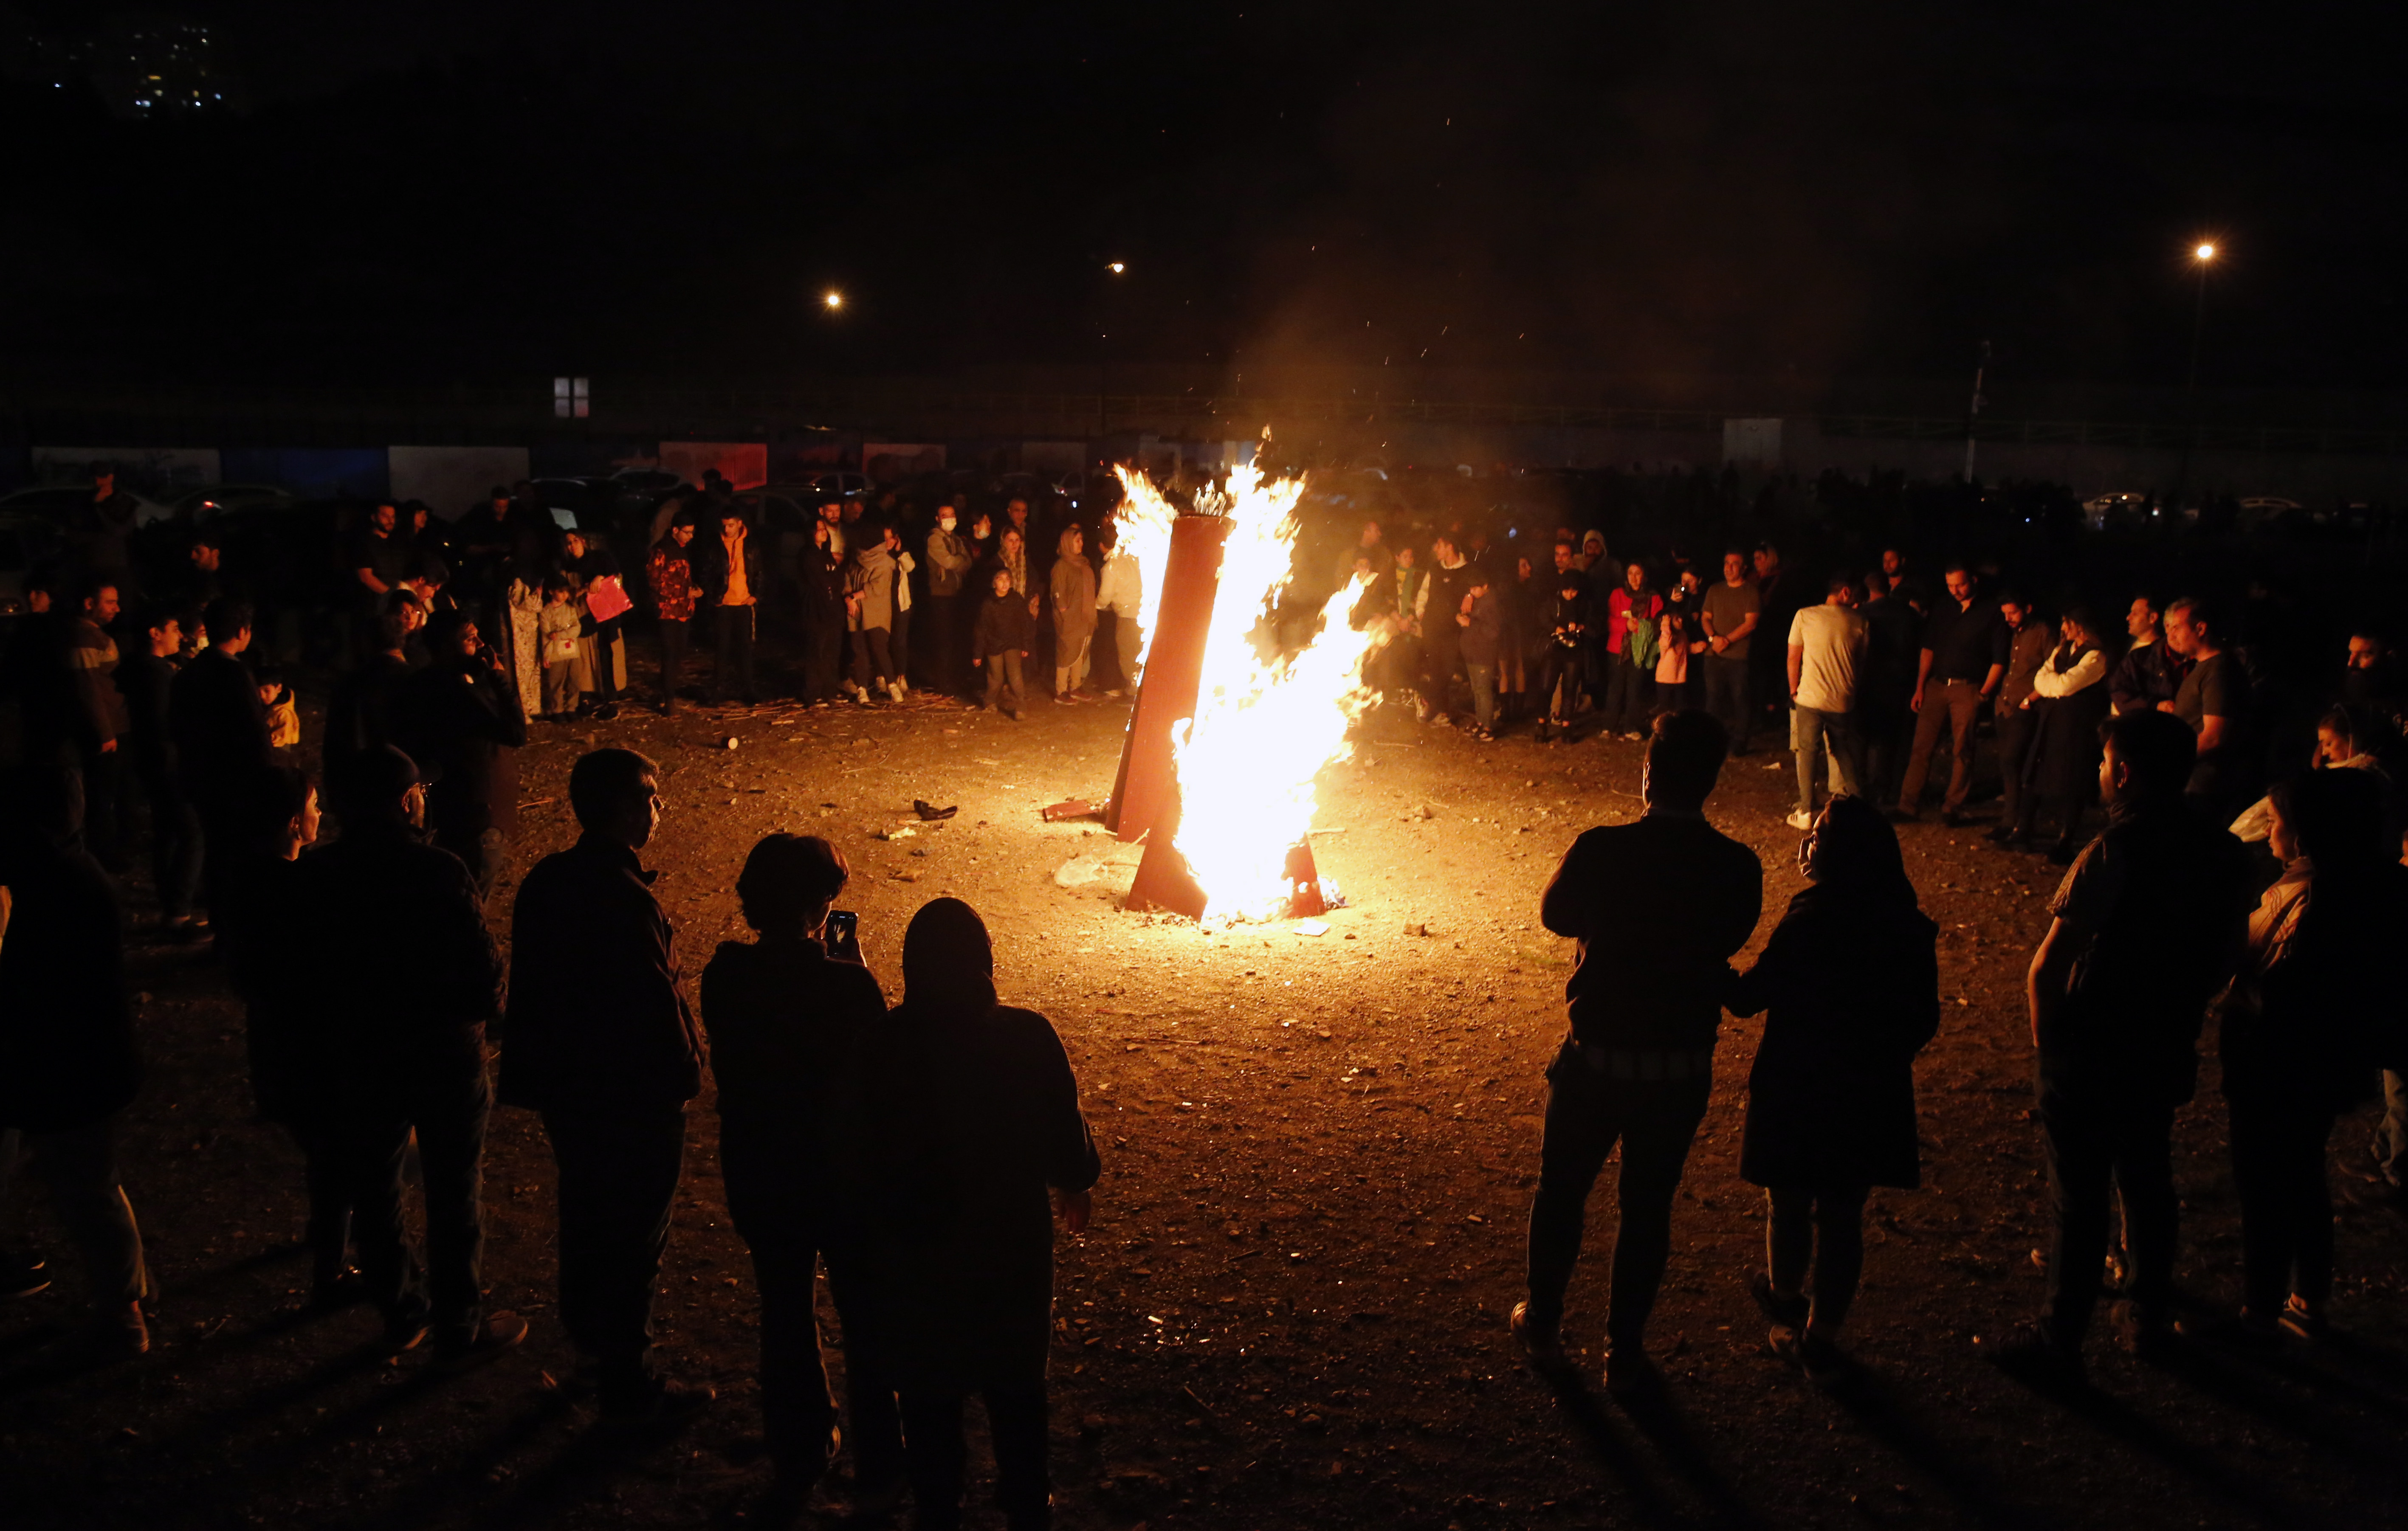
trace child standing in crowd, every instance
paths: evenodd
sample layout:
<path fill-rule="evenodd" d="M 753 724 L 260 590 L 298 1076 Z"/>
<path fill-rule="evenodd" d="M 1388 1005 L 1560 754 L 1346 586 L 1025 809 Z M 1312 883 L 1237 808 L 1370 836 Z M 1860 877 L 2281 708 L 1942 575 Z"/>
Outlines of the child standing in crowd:
<path fill-rule="evenodd" d="M 973 664 L 985 675 L 983 708 L 1005 712 L 1016 722 L 1020 717 L 1024 691 L 1022 661 L 1027 656 L 1033 622 L 1027 604 L 1015 590 L 1010 570 L 999 563 L 990 573 L 990 593 L 982 603 L 973 630 Z"/>
<path fill-rule="evenodd" d="M 577 701 L 574 676 L 581 618 L 572 603 L 570 582 L 564 575 L 549 575 L 544 581 L 544 605 L 538 619 L 543 676 L 543 717 L 557 721 L 573 711 Z"/>
<path fill-rule="evenodd" d="M 262 704 L 265 713 L 271 747 L 280 749 L 299 744 L 301 733 L 296 703 L 291 689 L 277 667 L 264 665 L 256 673 Z"/>

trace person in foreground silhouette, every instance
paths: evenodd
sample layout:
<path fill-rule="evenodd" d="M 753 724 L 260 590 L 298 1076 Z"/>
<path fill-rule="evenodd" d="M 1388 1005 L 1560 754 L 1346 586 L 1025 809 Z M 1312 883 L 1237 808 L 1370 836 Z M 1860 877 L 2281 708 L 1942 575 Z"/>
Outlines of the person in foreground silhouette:
<path fill-rule="evenodd" d="M 2184 802 L 2197 751 L 2188 728 L 2170 713 L 2147 711 L 2118 714 L 2102 724 L 2101 795 L 2109 809 L 2108 827 L 2080 853 L 2051 903 L 2052 923 L 2030 965 L 2028 984 L 2032 1040 L 2038 1054 L 2037 1109 L 2049 1166 L 2055 1214 L 2044 1318 L 1975 1341 L 2002 1367 L 2042 1385 L 2069 1386 L 2083 1381 L 2082 1343 L 2100 1296 L 2108 1245 L 2111 1190 L 2121 1195 L 2129 1256 L 2121 1328 L 2126 1348 L 2145 1360 L 2161 1354 L 2169 1335 L 2179 1213 L 2170 1158 L 2173 1114 L 2196 1091 L 2197 1044 L 2206 1006 L 2235 970 L 2252 902 L 2241 842 Z"/>
<path fill-rule="evenodd" d="M 1723 723 L 1703 710 L 1684 709 L 1656 719 L 1641 780 L 1646 813 L 1633 823 L 1591 828 L 1575 840 L 1542 896 L 1541 918 L 1549 931 L 1579 940 L 1578 962 L 1567 986 L 1570 1032 L 1550 1068 L 1540 1181 L 1529 1220 L 1526 1300 L 1513 1308 L 1509 1325 L 1532 1365 L 1553 1381 L 1574 1375 L 1559 1336 L 1567 1287 L 1580 1251 L 1587 1194 L 1617 1142 L 1623 1149 L 1606 1337 L 1608 1389 L 1626 1395 L 1646 1386 L 1654 1375 L 1643 1346 L 1644 1329 L 1670 1256 L 1671 1204 L 1711 1091 L 1713 1056 L 1730 958 L 1751 936 L 1762 909 L 1762 870 L 1755 852 L 1709 825 L 1702 811 L 1727 753 Z"/>
<path fill-rule="evenodd" d="M 516 897 L 499 1089 L 503 1102 L 540 1111 L 558 1167 L 560 1317 L 597 1382 L 605 1422 L 624 1425 L 673 1424 L 709 1406 L 714 1390 L 661 1376 L 652 1360 L 652 1306 L 682 1168 L 686 1104 L 700 1093 L 707 1060 L 704 1038 L 683 998 L 673 929 L 637 855 L 654 835 L 662 811 L 653 763 L 633 751 L 605 748 L 581 755 L 572 769 L 567 792 L 582 834 L 573 848 L 546 857 L 525 875 Z"/>
<path fill-rule="evenodd" d="M 964 1400 L 975 1392 L 986 1409 L 997 1473 L 996 1500 L 1011 1531 L 1034 1531 L 1051 1524 L 1046 1370 L 1052 1327 L 1053 1236 L 1047 1190 L 1057 1192 L 1063 1225 L 1074 1235 L 1086 1228 L 1100 1163 L 1067 1053 L 1045 1016 L 998 1002 L 988 931 L 968 904 L 943 897 L 923 907 L 908 926 L 903 946 L 904 1001 L 864 1038 L 853 1140 L 867 1293 L 880 1352 L 896 1368 L 917 1531 L 950 1531 L 960 1524 L 965 1471 Z"/>
<path fill-rule="evenodd" d="M 1740 1168 L 1742 1177 L 1768 1192 L 1767 1268 L 1752 1281 L 1751 1292 L 1774 1325 L 1770 1346 L 1814 1381 L 1829 1381 L 1845 1370 L 1836 1341 L 1856 1291 L 1863 1263 L 1862 1213 L 1871 1185 L 1915 1189 L 1921 1178 L 1912 1061 L 1936 1033 L 1938 1015 L 1937 925 L 1921 912 L 1891 825 L 1868 798 L 1843 794 L 1827 803 L 1800 847 L 1799 860 L 1812 884 L 1794 897 L 1756 964 L 1731 983 L 1726 1005 L 1736 1016 L 1769 1012 L 1751 1076 Z"/>
<path fill-rule="evenodd" d="M 761 1385 L 765 1432 L 778 1479 L 765 1510 L 792 1518 L 828 1470 L 839 1440 L 815 1312 L 816 1269 L 824 1258 L 843 1329 L 856 1509 L 898 1495 L 903 1473 L 902 1436 L 892 1387 L 878 1367 L 861 1316 L 850 1241 L 842 1237 L 838 1125 L 856 1049 L 885 1018 L 886 1003 L 850 931 L 831 933 L 829 911 L 850 875 L 843 853 L 824 837 L 777 833 L 756 842 L 736 884 L 743 914 L 759 940 L 723 943 L 701 976 L 701 1009 L 712 1042 L 721 1128 L 721 1164 L 731 1218 L 752 1253 L 760 1301 Z"/>
<path fill-rule="evenodd" d="M 2238 1314 L 2177 1324 L 2180 1333 L 2254 1343 L 2275 1342 L 2284 1333 L 2313 1341 L 2327 1335 L 2334 1266 L 2334 1224 L 2327 1165 L 2328 1142 L 2338 1115 L 2371 1097 L 2399 1030 L 2395 947 L 2408 924 L 2408 868 L 2399 865 L 2386 823 L 2383 783 L 2370 772 L 2315 769 L 2278 784 L 2271 795 L 2271 845 L 2285 869 L 2252 916 L 2242 969 L 2220 1007 L 2219 1049 L 2234 1177 L 2242 1211 L 2243 1295 Z"/>

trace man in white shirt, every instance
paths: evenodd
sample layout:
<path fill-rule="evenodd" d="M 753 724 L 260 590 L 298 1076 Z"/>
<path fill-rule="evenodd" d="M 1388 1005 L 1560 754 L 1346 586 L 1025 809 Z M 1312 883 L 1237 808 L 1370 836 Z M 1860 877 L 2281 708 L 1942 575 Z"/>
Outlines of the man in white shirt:
<path fill-rule="evenodd" d="M 1140 644 L 1139 615 L 1141 608 L 1142 573 L 1135 555 L 1119 548 L 1115 524 L 1107 519 L 1098 529 L 1098 539 L 1106 551 L 1096 587 L 1097 627 L 1112 634 L 1112 655 L 1118 679 L 1107 694 L 1114 698 L 1133 694 L 1139 681 Z"/>
<path fill-rule="evenodd" d="M 1850 718 L 1855 703 L 1857 666 L 1866 647 L 1868 629 L 1865 618 L 1855 609 L 1856 585 L 1850 576 L 1835 575 L 1828 582 L 1824 604 L 1800 608 L 1792 619 L 1787 639 L 1787 683 L 1791 700 L 1791 745 L 1796 757 L 1799 790 L 1799 806 L 1785 820 L 1793 829 L 1812 829 L 1815 808 L 1818 755 L 1828 753 L 1838 791 L 1857 793 L 1864 779 L 1859 742 Z"/>

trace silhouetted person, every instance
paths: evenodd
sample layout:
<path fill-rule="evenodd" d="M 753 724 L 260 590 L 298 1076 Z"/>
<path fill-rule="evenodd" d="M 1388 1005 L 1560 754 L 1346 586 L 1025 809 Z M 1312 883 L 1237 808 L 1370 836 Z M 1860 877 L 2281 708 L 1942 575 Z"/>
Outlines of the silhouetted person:
<path fill-rule="evenodd" d="M 1828 1379 L 1844 1365 L 1834 1344 L 1856 1292 L 1863 1262 L 1862 1212 L 1870 1186 L 1916 1188 L 1921 1180 L 1912 1061 L 1936 1033 L 1938 1017 L 1937 926 L 1920 911 L 1893 829 L 1868 798 L 1842 794 L 1825 807 L 1800 847 L 1799 859 L 1811 885 L 1793 898 L 1755 965 L 1732 982 L 1726 1004 L 1735 1015 L 1768 1014 L 1751 1074 L 1740 1166 L 1742 1178 L 1768 1190 L 1767 1267 L 1751 1288 L 1774 1324 L 1773 1349 L 1814 1379 Z"/>
<path fill-rule="evenodd" d="M 121 654 L 108 630 L 121 613 L 119 591 L 113 579 L 91 579 L 85 584 L 77 610 L 66 628 L 62 654 L 71 703 L 66 713 L 70 754 L 83 777 L 86 846 L 106 869 L 120 877 L 130 870 L 126 737 L 130 729 L 126 703 L 114 680 Z"/>
<path fill-rule="evenodd" d="M 118 1175 L 116 1121 L 143 1079 L 125 969 L 118 899 L 108 875 L 81 846 L 81 780 L 72 771 L 47 766 L 21 770 L 0 794 L 0 881 L 12 899 L 6 941 L 0 944 L 0 1127 L 22 1136 L 34 1174 L 45 1183 L 58 1222 L 77 1246 L 91 1296 L 90 1322 L 36 1360 L 37 1366 L 69 1366 L 140 1354 L 150 1346 L 140 1301 L 149 1289 L 140 1235 Z M 0 1178 L 9 1174 L 13 1153 L 0 1157 Z"/>
<path fill-rule="evenodd" d="M 1558 1336 L 1566 1289 L 1581 1249 L 1587 1194 L 1618 1141 L 1623 1149 L 1607 1332 L 1606 1381 L 1618 1392 L 1645 1386 L 1652 1373 L 1643 1347 L 1644 1328 L 1669 1258 L 1671 1208 L 1687 1154 L 1711 1093 L 1712 1062 L 1729 957 L 1747 940 L 1761 911 L 1762 870 L 1754 852 L 1709 825 L 1701 810 L 1725 762 L 1727 735 L 1713 715 L 1688 708 L 1656 718 L 1641 780 L 1646 813 L 1636 823 L 1589 829 L 1573 843 L 1542 896 L 1541 914 L 1547 930 L 1579 940 L 1578 959 L 1566 989 L 1570 1032 L 1551 1066 L 1540 1180 L 1529 1221 L 1528 1298 L 1512 1311 L 1512 1327 L 1536 1366 L 1559 1379 L 1571 1371 Z"/>
<path fill-rule="evenodd" d="M 2044 1321 L 2014 1326 L 1988 1348 L 2000 1364 L 2037 1381 L 2065 1384 L 2082 1377 L 2082 1342 L 2099 1296 L 2108 1245 L 2110 1192 L 2121 1194 L 2129 1262 L 2124 1338 L 2137 1355 L 2156 1355 L 2169 1326 L 2178 1215 L 2170 1159 L 2172 1116 L 2196 1090 L 2196 1046 L 2207 1000 L 2229 979 L 2245 933 L 2250 900 L 2241 844 L 2227 831 L 2191 812 L 2182 798 L 2196 755 L 2189 729 L 2170 713 L 2149 710 L 2116 715 L 2104 724 L 2100 786 L 2110 823 L 2075 861 L 2051 904 L 2053 922 L 2030 965 L 2027 990 L 2038 1062 L 2038 1107 L 2056 1208 Z"/>
<path fill-rule="evenodd" d="M 325 710 L 321 754 L 322 764 L 330 766 L 346 757 L 399 742 L 399 697 L 413 670 L 408 649 L 415 631 L 414 606 L 390 606 L 376 622 L 377 650 L 335 680 Z"/>
<path fill-rule="evenodd" d="M 570 773 L 569 798 L 582 833 L 573 848 L 547 857 L 527 873 L 516 895 L 500 1083 L 504 1102 L 541 1111 L 558 1168 L 560 1315 L 572 1340 L 596 1370 L 605 1419 L 622 1422 L 670 1421 L 709 1404 L 713 1390 L 663 1378 L 652 1363 L 651 1309 L 682 1166 L 686 1103 L 699 1094 L 706 1059 L 704 1038 L 682 996 L 673 930 L 637 856 L 657 828 L 661 810 L 654 764 L 632 751 L 604 748 L 580 756 Z"/>
<path fill-rule="evenodd" d="M 837 1443 L 837 1410 L 826 1378 L 815 1310 L 816 1266 L 824 1257 L 842 1321 L 856 1490 L 867 1499 L 898 1493 L 903 1470 L 902 1437 L 892 1385 L 879 1370 L 862 1316 L 851 1243 L 840 1236 L 844 1199 L 838 1174 L 838 1122 L 856 1047 L 885 1017 L 885 1000 L 851 937 L 827 945 L 829 910 L 850 874 L 841 851 L 824 838 L 780 833 L 756 843 L 736 885 L 744 916 L 760 939 L 722 944 L 701 976 L 701 1009 L 712 1044 L 721 1123 L 721 1162 L 731 1219 L 751 1251 L 760 1296 L 761 1386 L 765 1430 L 779 1479 L 775 1495 L 789 1511 L 798 1507 L 828 1467 Z"/>
<path fill-rule="evenodd" d="M 114 677 L 126 709 L 128 730 L 121 747 L 132 775 L 149 801 L 153 877 L 164 932 L 177 938 L 197 934 L 193 912 L 202 869 L 201 823 L 176 772 L 168 701 L 182 639 L 180 618 L 171 609 L 154 606 L 136 622 L 134 641 L 122 655 Z"/>
<path fill-rule="evenodd" d="M 985 1405 L 996 1467 L 998 1504 L 1013 1531 L 1050 1525 L 1046 1369 L 1052 1325 L 1053 1237 L 1047 1189 L 1059 1193 L 1063 1223 L 1073 1235 L 1085 1229 L 1101 1163 L 1079 1104 L 1077 1082 L 1057 1034 L 1042 1014 L 999 1004 L 993 982 L 993 952 L 985 927 L 967 903 L 943 897 L 921 908 L 904 936 L 905 1001 L 865 1037 L 860 1066 L 857 1187 L 865 1227 L 865 1284 L 882 1356 L 891 1357 L 899 1391 L 917 1527 L 943 1531 L 958 1525 L 965 1471 L 964 1401 L 975 1392 Z"/>
<path fill-rule="evenodd" d="M 169 691 L 169 720 L 181 782 L 198 812 L 204 829 L 204 877 L 213 912 L 222 898 L 222 876 L 230 863 L 213 853 L 215 845 L 235 843 L 242 836 L 247 810 L 272 757 L 265 710 L 255 678 L 242 656 L 251 645 L 252 615 L 249 605 L 228 598 L 212 603 L 203 614 L 208 647 L 179 672 Z"/>
<path fill-rule="evenodd" d="M 255 1107 L 260 1119 L 284 1126 L 302 1153 L 308 1210 L 304 1240 L 311 1255 L 311 1311 L 329 1311 L 367 1296 L 366 1285 L 349 1259 L 352 1195 L 337 1151 L 340 1095 L 326 1000 L 294 937 L 305 914 L 299 860 L 317 838 L 322 819 L 317 785 L 298 768 L 281 766 L 271 770 L 258 797 L 258 811 L 239 846 L 221 846 L 221 855 L 240 858 L 226 880 L 230 906 L 218 911 L 220 946 L 231 985 L 246 1003 L 246 1047 Z"/>
<path fill-rule="evenodd" d="M 432 843 L 456 855 L 467 866 L 481 896 L 490 894 L 505 860 L 509 837 L 516 826 L 517 789 L 516 751 L 526 744 L 525 715 L 496 656 L 484 644 L 469 613 L 453 609 L 435 623 L 431 662 L 405 683 L 398 700 L 399 741 L 427 777 L 426 800 Z"/>
<path fill-rule="evenodd" d="M 484 1027 L 499 1009 L 502 972 L 498 951 L 484 923 L 480 892 L 460 859 L 423 838 L 425 793 L 410 758 L 389 746 L 351 758 L 331 784 L 344 830 L 338 840 L 297 863 L 294 946 L 320 1004 L 313 1022 L 326 1032 L 333 1149 L 353 1208 L 353 1236 L 367 1288 L 385 1317 L 387 1343 L 396 1351 L 413 1347 L 433 1329 L 438 1361 L 457 1365 L 496 1354 L 524 1338 L 526 1323 L 509 1312 L 484 1313 L 480 1277 L 482 1156 L 492 1096 L 486 1072 Z M 414 1135 L 418 1148 L 426 1232 L 424 1277 L 403 1224 L 403 1165 Z"/>
<path fill-rule="evenodd" d="M 2333 1218 L 2326 1161 L 2328 1140 L 2339 1113 L 2371 1097 L 2387 1040 L 2384 1018 L 2397 1016 L 2395 947 L 2408 922 L 2408 873 L 2394 858 L 2385 822 L 2383 783 L 2369 771 L 2315 770 L 2277 784 L 2272 794 L 2272 849 L 2286 868 L 2251 916 L 2246 956 L 2222 1008 L 2219 1048 L 2235 1181 L 2241 1204 L 2244 1273 L 2243 1305 L 2232 1321 L 2204 1329 L 2246 1340 L 2272 1340 L 2280 1328 L 2313 1340 L 2326 1334 L 2334 1265 Z"/>

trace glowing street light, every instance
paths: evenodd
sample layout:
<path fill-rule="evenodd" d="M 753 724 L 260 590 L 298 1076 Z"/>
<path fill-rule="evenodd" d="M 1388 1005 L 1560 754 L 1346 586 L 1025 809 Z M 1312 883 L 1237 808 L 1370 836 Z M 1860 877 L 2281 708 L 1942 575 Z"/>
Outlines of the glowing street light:
<path fill-rule="evenodd" d="M 1109 264 L 1108 268 L 1110 272 L 1115 275 L 1125 274 L 1126 267 L 1125 263 L 1116 261 Z"/>
<path fill-rule="evenodd" d="M 845 300 L 843 294 L 837 291 L 831 290 L 824 293 L 822 300 L 824 308 L 832 312 L 842 309 Z"/>
<path fill-rule="evenodd" d="M 2195 260 L 2203 265 L 2214 260 L 2217 253 L 2217 247 L 2213 242 L 2202 242 L 2196 246 L 2193 254 Z"/>

